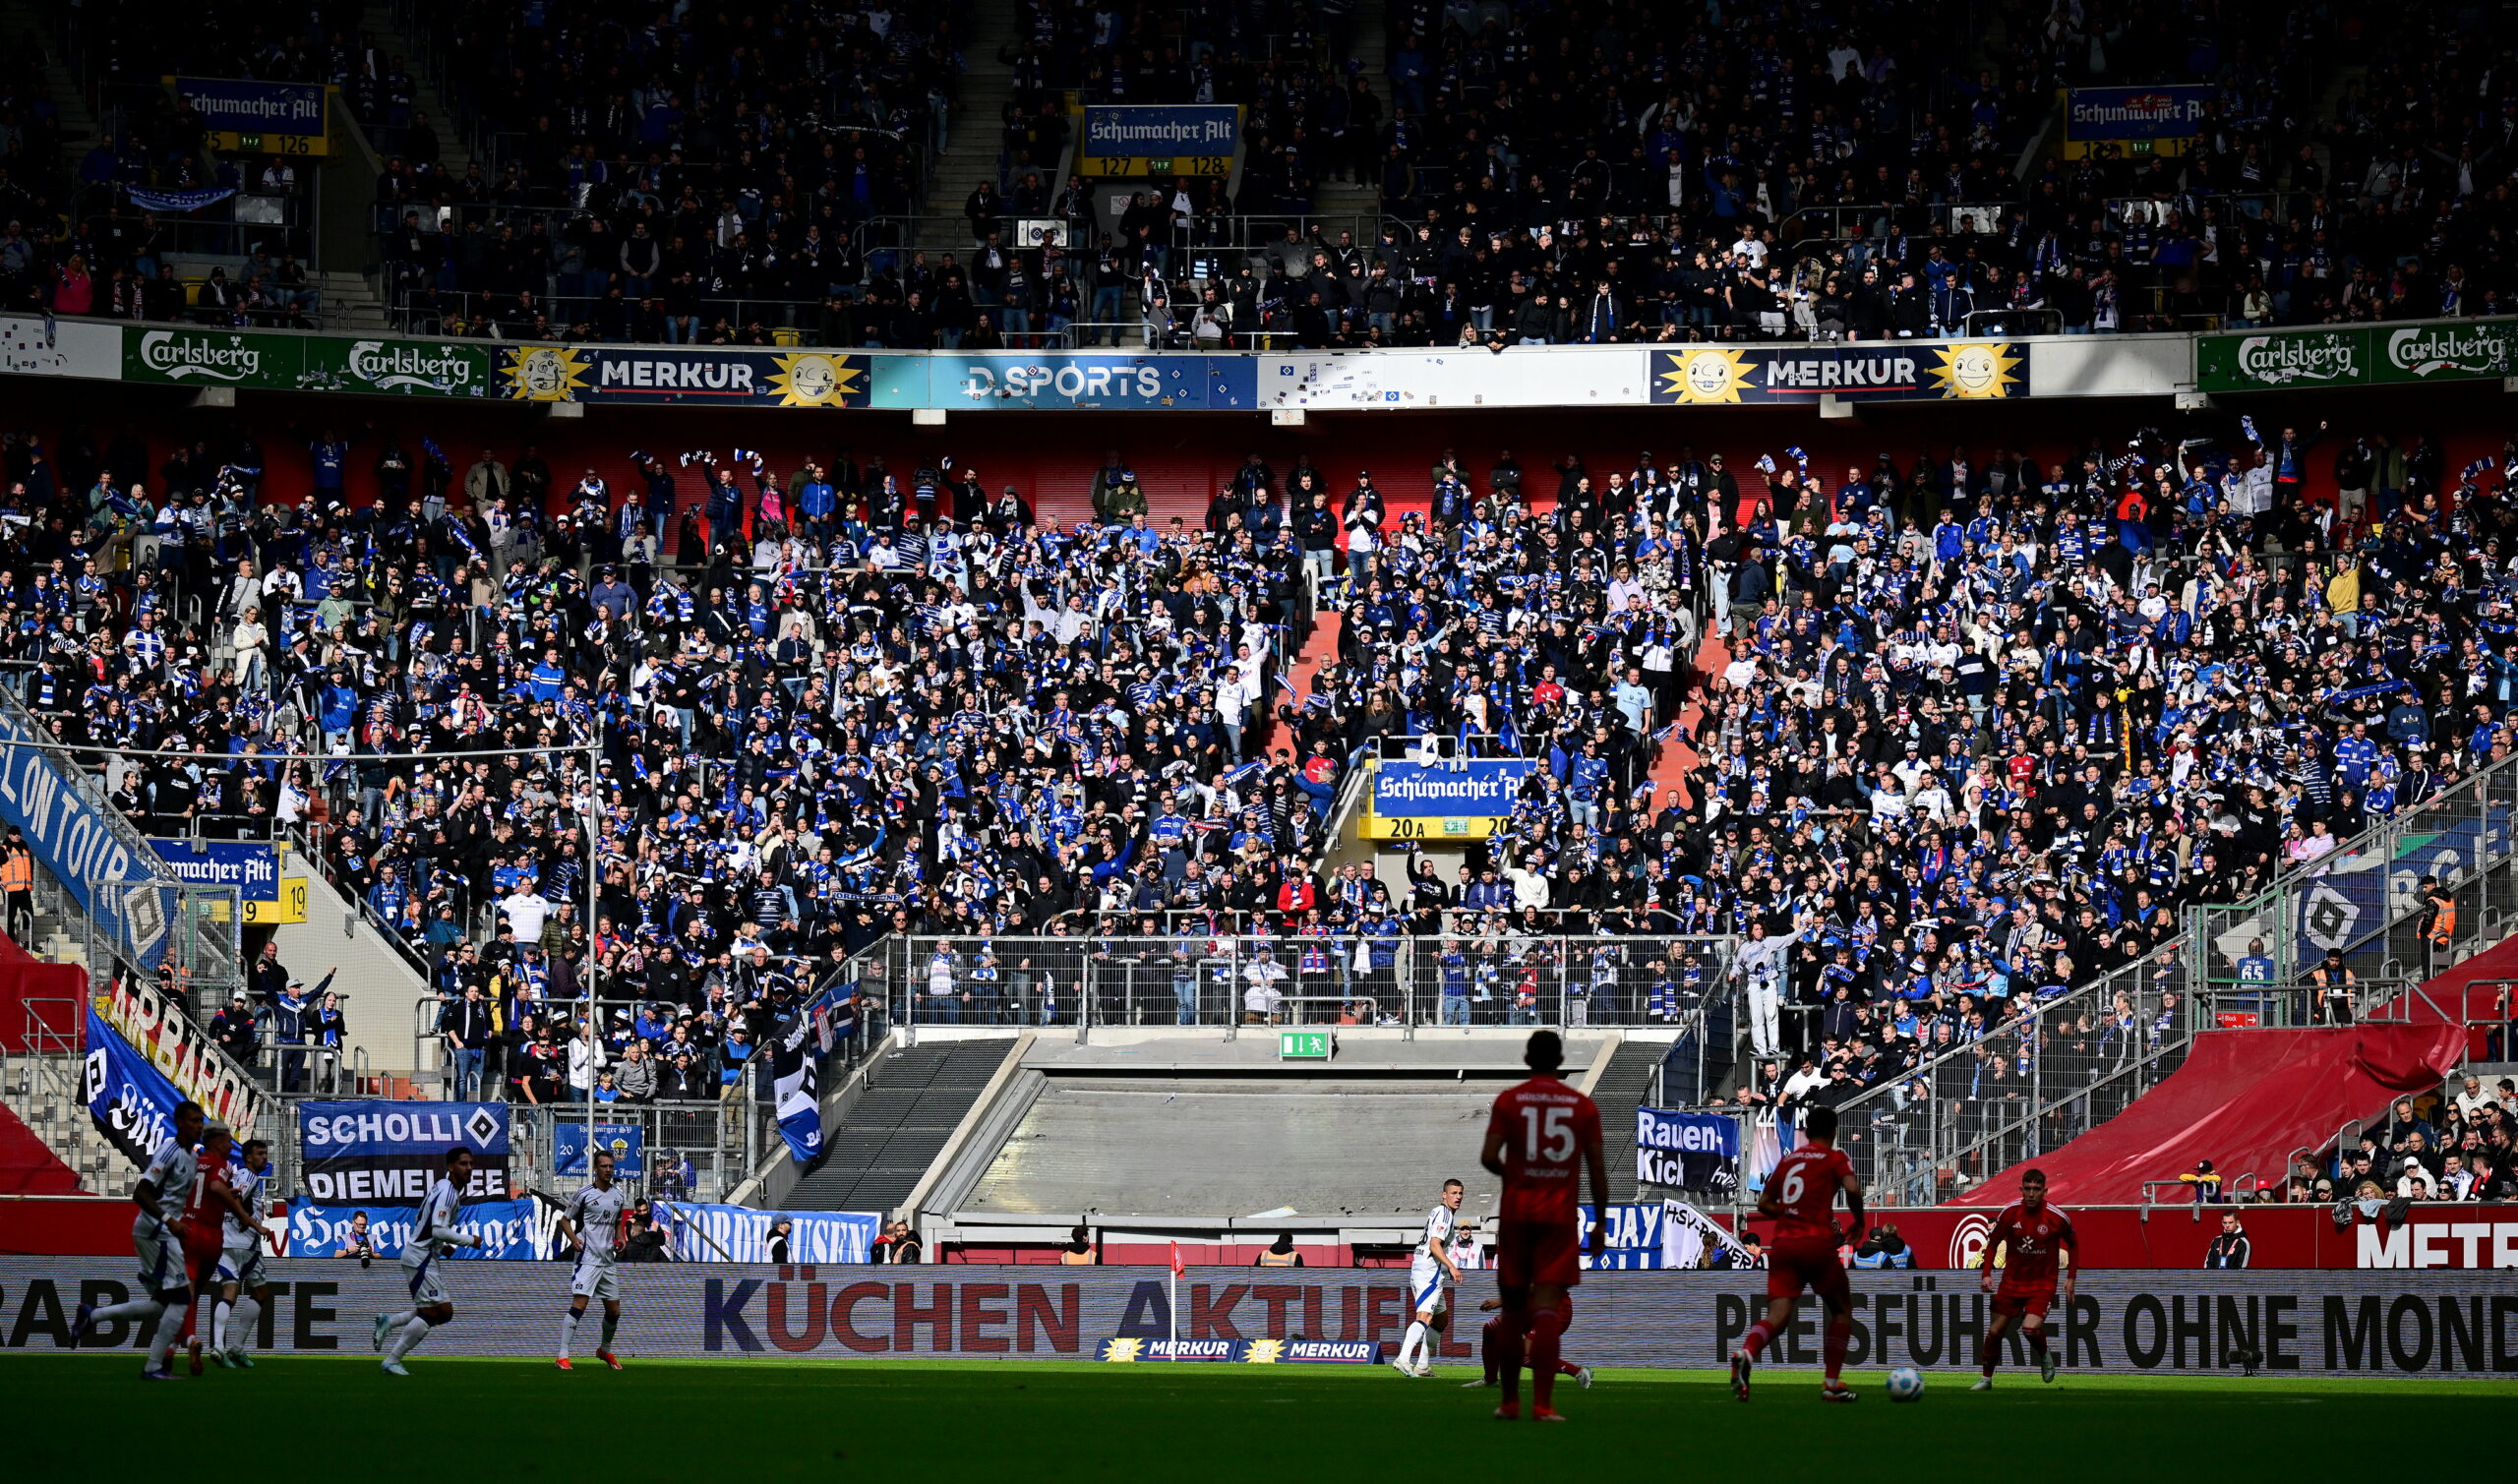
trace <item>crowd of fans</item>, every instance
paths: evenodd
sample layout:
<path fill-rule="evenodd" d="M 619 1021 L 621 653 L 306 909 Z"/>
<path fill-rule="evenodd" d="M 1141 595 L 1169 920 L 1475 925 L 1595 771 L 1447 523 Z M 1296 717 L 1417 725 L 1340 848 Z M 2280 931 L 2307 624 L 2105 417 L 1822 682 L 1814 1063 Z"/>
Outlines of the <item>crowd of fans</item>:
<path fill-rule="evenodd" d="M 2508 471 L 2488 459 L 2450 472 L 2427 437 L 2204 421 L 2181 443 L 2149 429 L 2044 463 L 2008 448 L 1826 470 L 1779 449 L 1744 467 L 1685 448 L 1596 476 L 1571 454 L 1541 474 L 1506 454 L 1400 474 L 1248 462 L 1200 521 L 1157 520 L 1119 455 L 1092 474 L 1094 517 L 1061 527 L 953 459 L 834 456 L 777 470 L 749 450 L 631 449 L 621 482 L 553 470 L 534 447 L 463 457 L 390 432 L 280 429 L 154 451 L 138 436 L 6 439 L 10 559 L 0 583 L 29 702 L 67 743 L 106 754 L 114 800 L 151 834 L 304 832 L 330 873 L 419 957 L 456 1018 L 478 984 L 497 1033 L 451 1031 L 527 1099 L 597 1077 L 636 1039 L 664 1097 L 727 1084 L 786 1010 L 887 931 L 944 937 L 929 1017 L 1071 1021 L 1076 987 L 993 951 L 995 939 L 1065 934 L 1111 952 L 1131 938 L 1267 933 L 1292 972 L 1327 969 L 1367 1019 L 1395 1013 L 1403 943 L 1426 1019 L 1682 1018 L 1705 994 L 1707 964 L 1659 945 L 1692 934 L 1740 935 L 1752 1047 L 1829 1101 L 1884 1084 L 1989 1118 L 2041 1057 L 2106 1059 L 2185 1033 L 2177 910 L 2248 892 L 2502 755 L 2518 671 L 2507 586 Z M 1385 738 L 1544 761 L 1459 880 L 1316 872 L 1337 782 Z M 2068 1018 L 2034 1013 L 2067 987 L 2147 958 L 2157 980 Z M 1336 649 L 1305 683 L 1285 678 L 1316 604 L 1342 614 Z M 302 506 L 258 498 L 266 459 L 308 460 L 315 493 Z M 590 1057 L 547 1006 L 577 1001 L 591 976 L 604 1020 Z M 1727 646 L 1683 727 L 1700 621 Z M 1649 782 L 1662 745 L 1701 754 L 1677 788 Z M 1639 940 L 1631 950 L 1550 946 L 1593 933 Z"/>
<path fill-rule="evenodd" d="M 2518 302 L 2508 248 L 2518 98 L 2455 13 L 2417 13 L 2368 33 L 2358 16 L 2247 3 L 2202 17 L 2008 3 L 1975 11 L 1966 47 L 1916 6 L 1804 8 L 1789 21 L 1652 4 L 1337 4 L 1253 0 L 1181 12 L 1029 0 L 998 62 L 1015 84 L 999 120 L 954 119 L 966 22 L 952 7 L 783 7 L 738 17 L 685 9 L 635 24 L 586 0 L 421 8 L 411 17 L 457 119 L 422 116 L 414 61 L 362 32 L 359 7 L 335 0 L 281 28 L 251 12 L 136 0 L 86 7 L 77 28 L 116 128 L 63 180 L 37 69 L 24 68 L 6 101 L 28 121 L 0 198 L 19 234 L 0 241 L 0 300 L 116 316 L 288 324 L 317 310 L 279 233 L 236 232 L 215 245 L 265 262 L 178 275 L 166 261 L 180 224 L 114 208 L 116 186 L 264 185 L 265 163 L 205 158 L 199 120 L 153 86 L 168 71 L 331 82 L 388 157 L 375 214 L 395 314 L 416 333 L 765 345 L 783 331 L 827 344 L 981 349 L 1119 335 L 1158 344 L 1430 345 L 1917 336 L 2316 323 L 2504 313 Z M 1155 180 L 1113 220 L 1059 164 L 1070 143 L 1069 94 L 1094 102 L 1240 104 L 1246 148 L 1236 175 Z M 2214 90 L 2191 144 L 2136 157 L 2110 144 L 2068 157 L 2049 148 L 2058 86 L 2202 83 Z M 999 172 L 966 203 L 923 200 L 925 161 L 996 131 Z M 921 254 L 860 228 L 916 210 L 969 216 L 967 247 Z M 1311 220 L 1333 180 L 1372 186 L 1380 222 Z M 441 130 L 478 146 L 467 170 L 444 167 Z M 1018 221 L 1063 219 L 1066 241 L 1016 240 Z M 1360 35 L 1387 36 L 1377 75 L 1355 60 Z M 2359 83 L 2329 88 L 2343 62 L 2368 66 Z"/>

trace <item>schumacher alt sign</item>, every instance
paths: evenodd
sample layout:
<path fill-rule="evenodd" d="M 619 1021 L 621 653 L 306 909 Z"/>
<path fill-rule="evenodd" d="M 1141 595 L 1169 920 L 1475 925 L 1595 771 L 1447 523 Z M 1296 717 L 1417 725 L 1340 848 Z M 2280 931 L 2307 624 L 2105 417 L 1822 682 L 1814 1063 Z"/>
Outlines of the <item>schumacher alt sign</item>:
<path fill-rule="evenodd" d="M 1405 1287 L 1370 1271 L 1292 1270 L 1191 1269 L 1179 1282 L 1180 1313 L 1167 1307 L 1168 1275 L 1152 1269 L 1046 1270 L 1040 1267 L 762 1267 L 655 1265 L 624 1268 L 624 1348 L 642 1356 L 1096 1358 L 1111 1339 L 1160 1340 L 1176 1336 L 1221 1350 L 1297 1336 L 1347 1346 L 1394 1340 L 1407 1326 Z M 2271 1375 L 2476 1377 L 2518 1374 L 2518 1291 L 2488 1276 L 2451 1273 L 2091 1273 L 2053 1317 L 2067 1368 L 2085 1372 L 2241 1373 L 2249 1354 Z M 1644 1272 L 1588 1274 L 1574 1334 L 1588 1361 L 1615 1366 L 1718 1368 L 1765 1303 L 1763 1272 Z M 1924 1274 L 1854 1274 L 1852 1364 L 1972 1367 L 1990 1304 L 1971 1279 Z M 369 1314 L 408 1299 L 391 1264 L 357 1270 L 337 1261 L 277 1259 L 268 1266 L 282 1294 L 263 1342 L 279 1351 L 365 1353 Z M 549 1264 L 480 1261 L 447 1275 L 465 1320 L 432 1338 L 431 1355 L 545 1355 L 567 1274 Z M 128 1259 L 0 1259 L 0 1334 L 10 1349 L 61 1349 L 78 1303 L 111 1304 L 126 1296 Z M 1817 1363 L 1816 1314 L 1805 1312 L 1770 1354 L 1787 1366 Z M 1459 1336 L 1443 1341 L 1444 1359 L 1467 1362 L 1473 1346 Z M 141 1342 L 128 1329 L 96 1336 L 97 1349 Z"/>

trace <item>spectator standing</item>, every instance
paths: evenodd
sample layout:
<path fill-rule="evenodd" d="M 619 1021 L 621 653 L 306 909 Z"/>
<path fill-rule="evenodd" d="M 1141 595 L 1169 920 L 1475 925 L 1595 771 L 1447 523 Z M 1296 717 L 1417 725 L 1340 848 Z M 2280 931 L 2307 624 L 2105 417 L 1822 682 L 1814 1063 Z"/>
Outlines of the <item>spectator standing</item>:
<path fill-rule="evenodd" d="M 2249 1267 L 2252 1245 L 2244 1230 L 2239 1215 L 2228 1211 L 2221 1217 L 2220 1230 L 2208 1247 L 2203 1265 L 2206 1270 L 2244 1270 Z"/>

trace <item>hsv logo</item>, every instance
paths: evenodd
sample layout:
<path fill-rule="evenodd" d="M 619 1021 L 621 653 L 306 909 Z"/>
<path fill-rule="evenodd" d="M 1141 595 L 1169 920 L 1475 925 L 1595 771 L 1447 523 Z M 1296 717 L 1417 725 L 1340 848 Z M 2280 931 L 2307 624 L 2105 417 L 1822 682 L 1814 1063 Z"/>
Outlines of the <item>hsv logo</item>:
<path fill-rule="evenodd" d="M 1961 1219 L 1953 1228 L 1949 1244 L 1948 1268 L 1960 1270 L 1978 1267 L 1983 1261 L 1992 1225 L 1992 1218 L 1983 1213 L 1973 1213 Z"/>

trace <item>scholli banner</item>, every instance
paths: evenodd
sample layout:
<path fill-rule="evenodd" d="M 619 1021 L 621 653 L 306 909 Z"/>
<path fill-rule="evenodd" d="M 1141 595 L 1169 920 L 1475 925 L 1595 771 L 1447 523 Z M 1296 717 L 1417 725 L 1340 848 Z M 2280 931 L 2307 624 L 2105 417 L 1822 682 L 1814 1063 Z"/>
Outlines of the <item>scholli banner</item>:
<path fill-rule="evenodd" d="M 461 342 L 323 337 L 308 340 L 296 386 L 309 390 L 434 396 L 484 397 L 490 393 L 491 359 L 488 347 Z"/>
<path fill-rule="evenodd" d="M 510 1182 L 510 1111 L 504 1103 L 363 1100 L 303 1100 L 298 1105 L 304 1191 L 319 1204 L 340 1206 L 417 1206 L 444 1171 L 448 1152 L 458 1147 L 472 1152 L 474 1170 L 462 1196 L 467 1203 L 507 1201 L 515 1194 Z"/>
<path fill-rule="evenodd" d="M 1370 1270 L 1188 1269 L 1173 1315 L 1160 1271 L 963 1265 L 919 1269 L 625 1264 L 621 1272 L 627 1351 L 647 1357 L 1098 1359 L 1114 1338 L 1141 1346 L 1177 1340 L 1242 1357 L 1260 1339 L 1374 1345 L 1398 1340 L 1409 1326 L 1404 1282 L 1374 1280 Z M 2518 1376 L 2518 1292 L 2491 1275 L 2453 1273 L 2081 1272 L 2071 1303 L 2057 1302 L 2048 1322 L 2058 1360 L 2068 1373 L 2465 1378 Z M 1570 1345 L 1593 1366 L 1718 1369 L 1767 1305 L 1763 1271 L 1586 1273 Z M 1849 1365 L 1972 1371 L 1992 1303 L 1971 1275 L 1856 1272 L 1851 1275 Z M 263 1339 L 273 1352 L 369 1356 L 371 1315 L 409 1303 L 397 1265 L 290 1257 L 270 1261 L 276 1322 Z M 458 1263 L 446 1278 L 463 1319 L 433 1336 L 414 1368 L 437 1356 L 547 1357 L 569 1275 L 548 1262 Z M 8 1348 L 56 1352 L 68 1347 L 71 1317 L 82 1300 L 105 1306 L 129 1297 L 129 1255 L 90 1258 L 0 1258 L 0 1310 Z M 1820 1313 L 1808 1305 L 1767 1351 L 1771 1364 L 1814 1371 L 1821 1361 Z M 1474 1334 L 1441 1338 L 1437 1363 L 1474 1366 Z M 94 1334 L 87 1343 L 99 1351 L 136 1342 L 128 1327 Z M 2007 1364 L 2026 1364 L 2015 1333 L 2006 1344 Z"/>

